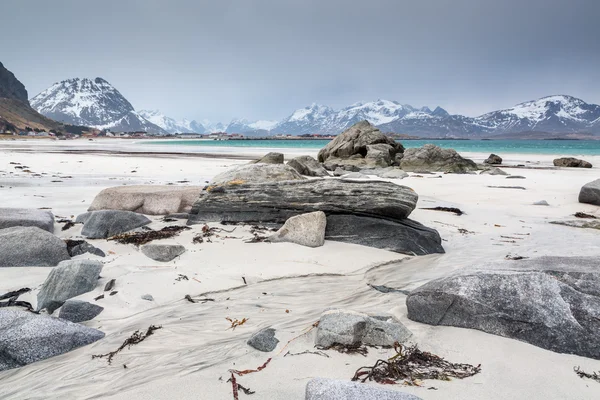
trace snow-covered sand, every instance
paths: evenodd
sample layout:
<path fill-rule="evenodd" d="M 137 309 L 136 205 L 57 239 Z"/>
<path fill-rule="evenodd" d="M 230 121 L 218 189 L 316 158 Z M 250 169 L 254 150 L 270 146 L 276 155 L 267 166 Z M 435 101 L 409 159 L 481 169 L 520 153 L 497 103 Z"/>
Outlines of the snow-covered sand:
<path fill-rule="evenodd" d="M 412 342 L 451 361 L 483 365 L 481 374 L 463 380 L 425 381 L 423 387 L 395 387 L 427 399 L 600 399 L 600 384 L 579 378 L 572 370 L 576 365 L 587 371 L 600 371 L 600 361 L 550 352 L 528 344 L 476 331 L 449 327 L 433 327 L 408 320 L 403 293 L 384 294 L 369 288 L 368 283 L 409 290 L 453 270 L 491 260 L 503 260 L 508 254 L 532 257 L 546 255 L 598 255 L 599 231 L 552 225 L 549 221 L 568 218 L 577 210 L 600 216 L 600 208 L 576 202 L 580 186 L 600 177 L 599 168 L 588 169 L 544 169 L 506 168 L 507 173 L 525 176 L 526 180 L 484 175 L 427 175 L 410 177 L 396 182 L 412 187 L 420 196 L 418 207 L 410 217 L 440 231 L 447 254 L 416 257 L 332 241 L 315 250 L 290 244 L 244 243 L 251 236 L 248 227 L 235 227 L 235 231 L 212 238 L 212 243 L 192 244 L 192 237 L 201 230 L 201 225 L 163 242 L 183 244 L 190 250 L 170 263 L 153 262 L 134 247 L 101 240 L 89 240 L 108 254 L 104 260 L 88 254 L 76 258 L 98 258 L 105 263 L 96 291 L 77 297 L 88 301 L 101 294 L 105 283 L 115 277 L 117 294 L 98 301 L 106 309 L 87 325 L 104 331 L 106 338 L 87 347 L 15 370 L 0 372 L 0 399 L 232 399 L 229 369 L 253 369 L 274 358 L 263 371 L 238 378 L 240 384 L 257 392 L 250 399 L 303 399 L 306 382 L 313 377 L 351 378 L 356 369 L 393 354 L 391 350 L 371 350 L 367 357 L 327 352 L 329 358 L 311 354 L 292 356 L 285 354 L 313 350 L 314 331 L 300 337 L 284 348 L 287 342 L 309 329 L 325 308 L 337 307 L 373 313 L 394 313 L 414 334 Z M 104 142 L 0 142 L 0 198 L 3 207 L 49 207 L 59 217 L 70 217 L 86 211 L 95 195 L 103 188 L 125 184 L 203 185 L 214 175 L 245 160 L 227 152 L 218 158 L 170 154 L 128 154 L 133 151 L 153 151 L 130 141 L 113 140 Z M 21 299 L 35 302 L 35 294 L 51 268 L 1 268 L 0 293 L 31 286 L 35 290 Z M 146 341 L 118 354 L 111 365 L 90 356 L 115 350 L 134 330 L 144 330 L 152 324 L 164 327 Z M 260 353 L 244 344 L 253 332 L 268 325 L 276 328 L 280 344 L 273 353 Z M 551 166 L 552 156 L 501 154 L 508 165 Z M 467 213 L 462 216 L 419 209 L 438 205 L 458 207 Z M 55 232 L 63 238 L 79 236 L 80 225 L 63 232 L 57 223 Z M 226 318 L 248 318 L 248 322 L 232 331 Z M 187 293 L 197 298 L 211 298 L 216 301 L 193 304 L 183 299 Z M 264 149 L 243 149 L 245 157 L 264 155 Z M 166 223 L 154 216 L 153 228 L 185 222 Z M 487 186 L 524 186 L 527 190 L 491 188 Z M 30 173 L 14 168 L 13 161 L 29 167 Z M 546 199 L 551 206 L 532 206 L 532 202 Z M 600 156 L 584 158 L 600 167 Z M 487 154 L 462 154 L 481 161 Z M 152 294 L 154 302 L 140 299 L 142 294 Z M 176 280 L 182 273 L 188 280 Z"/>

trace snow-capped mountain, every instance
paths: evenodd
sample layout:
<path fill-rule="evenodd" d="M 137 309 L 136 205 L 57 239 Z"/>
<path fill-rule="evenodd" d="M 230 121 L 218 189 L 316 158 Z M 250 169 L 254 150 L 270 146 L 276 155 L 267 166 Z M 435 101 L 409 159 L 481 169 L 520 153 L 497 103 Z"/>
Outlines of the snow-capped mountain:
<path fill-rule="evenodd" d="M 207 132 L 204 126 L 196 121 L 190 121 L 186 119 L 179 121 L 166 116 L 157 110 L 142 110 L 138 113 L 147 120 L 163 129 L 165 131 L 172 134 L 179 133 L 197 133 L 201 134 Z"/>
<path fill-rule="evenodd" d="M 513 133 L 527 131 L 539 131 L 555 133 L 578 132 L 600 132 L 598 124 L 600 117 L 600 105 L 589 104 L 580 99 L 565 95 L 554 95 L 522 103 L 508 109 L 491 112 L 476 118 L 477 123 L 488 127 L 495 133 Z"/>
<path fill-rule="evenodd" d="M 261 120 L 252 122 L 246 119 L 233 119 L 227 126 L 225 129 L 225 132 L 230 133 L 250 133 L 259 131 L 263 133 L 267 133 L 279 123 L 277 121 Z"/>
<path fill-rule="evenodd" d="M 304 108 L 297 110 L 288 117 L 271 129 L 276 133 L 296 135 L 315 133 L 327 133 L 336 127 L 329 126 L 331 119 L 335 112 L 332 108 L 314 103 L 312 105 Z M 337 130 L 336 133 L 342 132 L 342 130 Z"/>
<path fill-rule="evenodd" d="M 152 134 L 166 134 L 164 130 L 146 119 L 136 111 L 129 101 L 115 88 L 102 78 L 88 79 L 75 78 L 56 83 L 30 100 L 32 107 L 42 114 L 57 121 L 71 124 L 88 126 L 100 129 L 109 129 L 115 131 L 145 131 Z"/>

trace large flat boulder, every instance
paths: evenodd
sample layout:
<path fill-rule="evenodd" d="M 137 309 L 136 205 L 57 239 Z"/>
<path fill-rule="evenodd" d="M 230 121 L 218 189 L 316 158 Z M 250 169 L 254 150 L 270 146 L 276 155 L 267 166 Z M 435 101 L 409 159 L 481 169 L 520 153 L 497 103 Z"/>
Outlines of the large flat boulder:
<path fill-rule="evenodd" d="M 579 159 L 571 157 L 566 157 L 562 158 L 558 158 L 553 160 L 554 167 L 555 166 L 561 167 L 582 168 L 592 168 L 592 164 L 584 160 Z"/>
<path fill-rule="evenodd" d="M 16 368 L 65 353 L 82 346 L 88 345 L 104 337 L 104 333 L 100 331 L 64 320 L 12 308 L 0 308 L 0 371 Z"/>
<path fill-rule="evenodd" d="M 305 395 L 305 400 L 421 400 L 421 398 L 410 394 L 382 387 L 354 382 L 320 378 L 313 378 L 307 383 Z"/>
<path fill-rule="evenodd" d="M 31 226 L 39 228 L 52 233 L 54 232 L 54 216 L 52 212 L 48 210 L 43 210 L 31 208 L 0 208 L 0 229 L 3 229 L 18 226 Z"/>
<path fill-rule="evenodd" d="M 489 333 L 520 340 L 548 350 L 600 359 L 600 260 L 596 257 L 543 257 L 535 259 L 484 264 L 459 270 L 446 277 L 432 281 L 412 291 L 407 298 L 408 316 L 412 320 L 433 325 L 443 325 L 476 329 Z"/>
<path fill-rule="evenodd" d="M 321 211 L 314 212 L 290 217 L 278 231 L 269 237 L 269 241 L 274 243 L 281 242 L 293 243 L 308 247 L 321 247 L 324 243 L 327 219 L 325 213 Z"/>
<path fill-rule="evenodd" d="M 110 210 L 116 210 L 129 211 L 149 215 L 164 215 L 183 212 L 186 213 L 190 211 L 192 205 L 202 190 L 201 186 L 183 186 L 159 185 L 135 185 L 131 186 L 123 186 L 108 188 L 101 191 L 94 199 L 87 211 Z"/>
<path fill-rule="evenodd" d="M 91 291 L 97 286 L 99 275 L 103 266 L 102 262 L 90 260 L 73 260 L 62 262 L 50 272 L 37 295 L 37 310 L 47 309 L 50 314 L 60 307 L 69 299 Z"/>
<path fill-rule="evenodd" d="M 150 224 L 152 221 L 145 216 L 131 211 L 109 210 L 102 210 L 89 212 L 82 214 L 77 217 L 76 221 L 84 224 L 81 233 L 84 236 L 90 239 L 104 239 Z"/>
<path fill-rule="evenodd" d="M 301 156 L 291 159 L 293 160 L 288 161 L 287 165 L 293 168 L 302 175 L 308 176 L 321 177 L 330 176 L 326 169 L 317 160 L 310 156 Z"/>
<path fill-rule="evenodd" d="M 256 163 L 254 164 L 245 164 L 237 166 L 222 173 L 215 176 L 211 181 L 210 185 L 234 185 L 246 183 L 269 183 L 294 180 L 302 180 L 307 179 L 302 176 L 292 167 L 284 164 L 272 164 Z"/>
<path fill-rule="evenodd" d="M 600 206 L 600 179 L 596 180 L 586 184 L 582 187 L 580 191 L 578 200 L 580 203 L 584 203 L 596 205 Z"/>
<path fill-rule="evenodd" d="M 265 222 L 282 223 L 293 216 L 309 212 L 322 211 L 327 214 L 340 213 L 354 214 L 400 220 L 406 218 L 414 209 L 419 196 L 410 188 L 383 181 L 355 181 L 331 179 L 318 179 L 256 184 L 217 185 L 209 188 L 203 192 L 192 208 L 189 223 L 216 221 L 245 222 Z"/>
<path fill-rule="evenodd" d="M 443 149 L 432 144 L 427 144 L 420 148 L 412 148 L 405 150 L 404 155 L 400 163 L 401 167 L 404 171 L 436 171 L 441 172 L 464 173 L 471 171 L 476 171 L 478 168 L 474 161 L 462 157 L 453 149 Z"/>
<path fill-rule="evenodd" d="M 423 255 L 439 253 L 444 253 L 439 233 L 435 230 L 427 227 L 415 221 L 408 219 L 397 221 L 361 216 L 345 214 L 332 214 L 327 217 L 325 239 L 383 249 L 409 255 Z"/>
<path fill-rule="evenodd" d="M 356 164 L 360 166 L 379 167 L 383 167 L 391 165 L 395 159 L 396 154 L 405 151 L 403 146 L 384 134 L 378 129 L 365 120 L 357 123 L 339 135 L 318 152 L 318 161 L 323 163 L 330 162 L 326 165 L 331 165 L 330 169 L 335 171 L 337 165 L 345 164 L 346 160 L 352 159 L 357 160 Z M 331 160 L 338 160 L 334 162 Z"/>
<path fill-rule="evenodd" d="M 56 266 L 59 262 L 70 259 L 67 249 L 66 243 L 57 237 L 50 233 L 37 227 L 11 227 L 13 228 L 0 229 L 0 267 L 12 267 L 35 266 L 43 267 Z"/>

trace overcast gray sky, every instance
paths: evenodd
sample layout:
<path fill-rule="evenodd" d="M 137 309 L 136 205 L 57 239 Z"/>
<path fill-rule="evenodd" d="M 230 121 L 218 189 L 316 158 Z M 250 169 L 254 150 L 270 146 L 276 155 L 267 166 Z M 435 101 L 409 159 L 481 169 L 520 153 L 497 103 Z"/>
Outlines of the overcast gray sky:
<path fill-rule="evenodd" d="M 115 86 L 137 109 L 158 109 L 175 118 L 224 120 L 242 116 L 251 119 L 281 119 L 297 109 L 315 102 L 338 108 L 360 101 L 387 99 L 419 106 L 442 106 L 452 113 L 460 113 L 472 116 L 550 94 L 571 94 L 589 102 L 600 104 L 600 1 L 596 0 L 199 0 L 38 0 L 18 1 L 2 0 L 1 11 L 0 60 L 25 84 L 31 97 L 57 81 L 74 77 L 103 77 Z"/>

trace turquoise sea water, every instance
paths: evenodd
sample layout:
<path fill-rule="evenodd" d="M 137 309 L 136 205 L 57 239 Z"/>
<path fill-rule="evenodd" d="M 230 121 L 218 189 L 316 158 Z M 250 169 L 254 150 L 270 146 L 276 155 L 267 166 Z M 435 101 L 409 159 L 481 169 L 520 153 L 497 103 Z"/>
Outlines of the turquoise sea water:
<path fill-rule="evenodd" d="M 570 155 L 600 155 L 600 141 L 590 140 L 400 140 L 406 148 L 419 147 L 430 142 L 444 148 L 452 148 L 460 152 L 491 153 L 516 153 Z M 199 140 L 182 139 L 178 140 L 156 140 L 143 142 L 147 144 L 166 145 L 210 147 L 248 148 L 311 149 L 319 149 L 325 146 L 328 142 L 327 140 L 226 140 L 222 141 L 212 140 Z"/>

